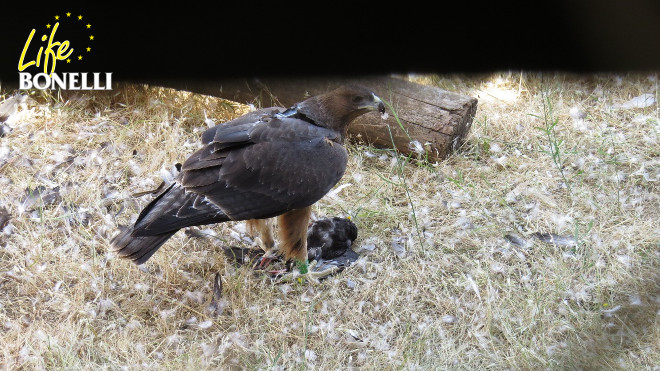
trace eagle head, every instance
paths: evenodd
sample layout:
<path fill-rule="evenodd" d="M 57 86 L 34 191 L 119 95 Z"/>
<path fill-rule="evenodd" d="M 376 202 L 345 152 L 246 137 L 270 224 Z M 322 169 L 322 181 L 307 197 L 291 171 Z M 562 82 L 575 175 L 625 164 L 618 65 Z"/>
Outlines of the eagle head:
<path fill-rule="evenodd" d="M 385 113 L 385 108 L 384 104 L 380 98 L 367 88 L 359 85 L 346 85 L 338 88 L 327 93 L 315 96 L 308 99 L 298 105 L 297 109 L 313 120 L 315 124 L 334 130 L 341 134 L 343 139 L 346 135 L 348 125 L 356 118 L 366 113 L 373 111 L 377 111 L 381 113 Z"/>
<path fill-rule="evenodd" d="M 343 112 L 343 116 L 349 123 L 358 116 L 371 111 L 378 111 L 385 114 L 385 107 L 381 99 L 370 90 L 362 86 L 356 85 L 347 85 L 336 89 L 327 94 L 332 98 L 331 104 L 335 104 L 338 112 Z"/>

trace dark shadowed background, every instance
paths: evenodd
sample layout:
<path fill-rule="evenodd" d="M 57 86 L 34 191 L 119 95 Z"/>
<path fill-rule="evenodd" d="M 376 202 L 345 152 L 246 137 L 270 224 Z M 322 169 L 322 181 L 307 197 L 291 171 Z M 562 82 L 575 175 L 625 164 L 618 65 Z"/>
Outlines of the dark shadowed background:
<path fill-rule="evenodd" d="M 402 3 L 393 8 L 381 3 L 357 7 L 321 6 L 315 3 L 267 7 L 221 2 L 217 9 L 178 3 L 174 5 L 152 4 L 127 7 L 108 2 L 102 6 L 70 7 L 59 5 L 32 10 L 25 16 L 4 18 L 0 40 L 2 51 L 0 78 L 4 85 L 16 84 L 18 59 L 30 31 L 36 27 L 35 46 L 44 24 L 54 22 L 53 16 L 71 11 L 91 24 L 95 37 L 93 53 L 86 54 L 80 72 L 113 72 L 115 80 L 185 79 L 218 79 L 259 75 L 300 76 L 343 74 L 355 75 L 411 72 L 468 73 L 501 70 L 561 70 L 569 72 L 608 72 L 638 70 L 657 70 L 660 66 L 660 3 L 650 0 L 626 1 L 593 1 L 562 1 L 535 5 L 527 8 L 489 4 L 470 4 L 463 7 L 445 7 L 435 10 L 421 4 Z M 57 71 L 62 72 L 69 67 L 60 62 Z M 74 38 L 75 32 L 68 32 L 60 37 Z"/>

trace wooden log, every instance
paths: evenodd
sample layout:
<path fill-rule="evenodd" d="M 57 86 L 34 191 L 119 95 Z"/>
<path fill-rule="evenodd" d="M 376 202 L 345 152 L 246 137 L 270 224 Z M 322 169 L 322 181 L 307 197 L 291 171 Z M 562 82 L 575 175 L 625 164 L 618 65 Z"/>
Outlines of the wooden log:
<path fill-rule="evenodd" d="M 185 82 L 160 82 L 155 84 L 218 97 L 246 104 L 253 104 L 258 107 L 279 106 L 288 107 L 308 97 L 328 91 L 342 84 L 357 83 L 372 89 L 379 97 L 387 102 L 389 118 L 385 121 L 376 113 L 366 114 L 356 119 L 349 128 L 350 140 L 358 140 L 383 148 L 394 148 L 405 154 L 416 153 L 422 157 L 426 156 L 433 161 L 445 158 L 459 146 L 469 131 L 477 106 L 477 99 L 462 95 L 388 76 L 376 77 L 313 79 L 280 78 L 250 79 L 216 82 L 201 81 Z M 397 115 L 401 124 L 396 119 Z"/>

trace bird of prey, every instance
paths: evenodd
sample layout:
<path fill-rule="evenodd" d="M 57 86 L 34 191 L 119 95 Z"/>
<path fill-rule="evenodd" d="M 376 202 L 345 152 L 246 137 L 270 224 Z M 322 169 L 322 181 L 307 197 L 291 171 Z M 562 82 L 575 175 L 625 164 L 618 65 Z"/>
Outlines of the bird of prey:
<path fill-rule="evenodd" d="M 324 196 L 343 176 L 347 162 L 347 152 L 343 146 L 348 126 L 356 117 L 371 111 L 385 112 L 384 104 L 374 93 L 365 87 L 349 85 L 307 99 L 288 109 L 274 107 L 258 110 L 207 130 L 202 135 L 203 147 L 186 160 L 177 179 L 142 210 L 133 226 L 124 229 L 110 241 L 119 256 L 141 264 L 148 260 L 160 246 L 181 228 L 231 221 L 247 220 L 248 229 L 261 233 L 262 246 L 266 251 L 274 249 L 275 243 L 267 218 L 277 217 L 279 245 L 276 251 L 289 261 L 307 261 L 307 231 L 312 205 Z"/>

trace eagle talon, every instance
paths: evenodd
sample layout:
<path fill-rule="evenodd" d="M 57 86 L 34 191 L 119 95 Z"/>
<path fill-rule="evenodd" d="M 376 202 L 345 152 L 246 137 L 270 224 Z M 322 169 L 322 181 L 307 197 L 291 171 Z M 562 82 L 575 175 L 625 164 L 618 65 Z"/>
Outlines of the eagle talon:
<path fill-rule="evenodd" d="M 278 256 L 272 254 L 267 252 L 267 253 L 262 256 L 262 257 L 258 259 L 254 266 L 254 269 L 259 270 L 265 270 L 271 263 L 279 258 Z"/>
<path fill-rule="evenodd" d="M 260 258 L 255 265 L 255 269 L 259 269 L 260 270 L 266 268 L 272 262 L 273 258 L 272 258 L 264 256 Z"/>

